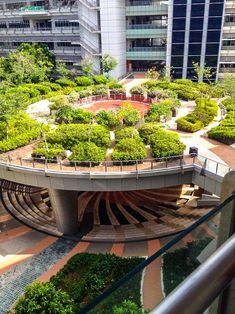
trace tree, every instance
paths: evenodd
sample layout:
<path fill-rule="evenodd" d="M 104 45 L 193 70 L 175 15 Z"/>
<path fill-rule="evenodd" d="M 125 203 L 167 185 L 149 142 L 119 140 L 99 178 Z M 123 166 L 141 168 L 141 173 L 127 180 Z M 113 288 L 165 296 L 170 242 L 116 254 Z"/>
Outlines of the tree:
<path fill-rule="evenodd" d="M 61 62 L 62 61 L 57 61 L 56 64 L 56 70 L 61 77 L 63 78 L 67 78 L 69 73 L 69 70 L 66 68 L 65 63 Z"/>
<path fill-rule="evenodd" d="M 199 81 L 197 82 L 202 82 L 204 78 L 210 83 L 211 82 L 210 80 L 214 73 L 213 69 L 211 67 L 207 67 L 206 64 L 202 67 L 200 66 L 198 62 L 192 62 L 194 69 L 195 74 L 196 74 L 195 78 Z"/>
<path fill-rule="evenodd" d="M 117 67 L 117 63 L 118 64 L 116 59 L 108 54 L 104 54 L 102 58 L 101 57 L 101 61 L 103 72 L 103 73 L 107 75 L 108 78 L 109 76 L 109 72 L 113 70 Z"/>
<path fill-rule="evenodd" d="M 81 61 L 81 64 L 82 72 L 85 74 L 83 75 L 92 76 L 93 72 L 94 63 L 93 60 L 87 57 L 85 58 Z"/>
<path fill-rule="evenodd" d="M 17 102 L 13 100 L 15 99 L 10 100 L 6 98 L 2 97 L 0 99 L 0 122 L 5 122 L 6 124 L 6 138 L 8 141 L 9 137 L 9 121 L 12 116 L 17 113 L 19 109 L 18 110 Z"/>

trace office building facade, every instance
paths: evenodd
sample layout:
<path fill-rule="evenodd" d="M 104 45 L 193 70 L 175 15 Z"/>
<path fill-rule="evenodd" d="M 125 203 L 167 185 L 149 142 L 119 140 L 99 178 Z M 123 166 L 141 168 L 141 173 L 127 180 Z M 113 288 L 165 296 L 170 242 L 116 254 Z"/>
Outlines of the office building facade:
<path fill-rule="evenodd" d="M 199 67 L 210 66 L 213 70 L 213 80 L 227 73 L 234 72 L 235 67 L 235 6 L 234 1 L 226 0 L 120 0 L 43 0 L 37 1 L 7 0 L 0 0 L 0 53 L 3 55 L 17 48 L 21 42 L 38 42 L 45 43 L 55 54 L 57 59 L 65 62 L 68 66 L 79 67 L 82 59 L 88 58 L 93 60 L 95 73 L 101 71 L 100 59 L 103 54 L 110 54 L 118 60 L 118 66 L 112 73 L 115 77 L 120 77 L 131 71 L 145 71 L 151 67 L 155 67 L 160 70 L 165 67 L 171 69 L 172 75 L 176 78 L 185 78 L 194 79 L 193 62 L 198 63 Z"/>

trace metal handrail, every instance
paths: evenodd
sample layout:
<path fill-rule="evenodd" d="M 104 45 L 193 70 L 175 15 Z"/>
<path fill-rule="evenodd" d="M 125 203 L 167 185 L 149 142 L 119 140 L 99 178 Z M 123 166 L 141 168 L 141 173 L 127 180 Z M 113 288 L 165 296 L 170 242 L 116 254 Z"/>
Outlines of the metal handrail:
<path fill-rule="evenodd" d="M 116 160 L 99 162 L 97 161 L 82 161 L 70 160 L 72 161 L 64 160 L 58 161 L 55 159 L 38 158 L 34 157 L 28 158 L 20 158 L 22 157 L 13 158 L 10 156 L 4 158 L 0 155 L 0 164 L 9 165 L 20 167 L 37 169 L 41 170 L 64 171 L 72 172 L 93 173 L 135 173 L 140 174 L 141 172 L 162 170 L 165 169 L 176 169 L 180 168 L 183 169 L 189 166 L 196 166 L 200 168 L 204 171 L 212 172 L 216 175 L 224 176 L 224 175 L 233 169 L 222 163 L 203 156 L 187 155 L 180 155 L 178 156 L 174 156 L 149 159 L 114 161 Z M 220 171 L 221 166 L 222 170 Z"/>
<path fill-rule="evenodd" d="M 75 313 L 78 314 L 82 314 L 89 313 L 90 310 L 95 309 L 95 307 L 106 299 L 118 289 L 124 285 L 136 275 L 145 269 L 149 265 L 154 261 L 161 256 L 167 251 L 173 247 L 186 236 L 198 227 L 210 219 L 223 210 L 223 208 L 231 202 L 235 201 L 234 195 L 229 196 L 223 203 L 213 209 L 208 213 L 199 219 L 191 225 L 178 234 L 176 237 L 171 240 L 166 244 L 159 250 L 142 262 L 121 279 L 116 282 L 109 288 L 91 302 Z M 181 311 L 175 311 L 170 314 L 180 313 L 184 313 Z M 190 309 L 190 314 L 192 314 L 191 311 L 191 306 Z M 159 314 L 158 311 L 154 313 Z M 234 256 L 233 261 L 234 263 Z"/>
<path fill-rule="evenodd" d="M 150 314 L 164 314 L 187 313 L 194 314 L 203 313 L 223 290 L 226 288 L 235 276 L 235 234 L 220 247 L 200 266 L 176 288 L 167 298 L 163 300 L 161 304 L 154 309 Z"/>

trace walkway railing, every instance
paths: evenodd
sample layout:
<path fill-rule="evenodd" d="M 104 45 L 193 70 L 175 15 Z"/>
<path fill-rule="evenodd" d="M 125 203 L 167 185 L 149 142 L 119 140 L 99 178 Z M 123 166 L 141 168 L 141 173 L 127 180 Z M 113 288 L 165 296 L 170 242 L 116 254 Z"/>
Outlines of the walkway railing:
<path fill-rule="evenodd" d="M 152 310 L 164 299 L 163 291 L 167 295 L 185 279 L 195 269 L 202 263 L 203 263 L 216 251 L 221 212 L 229 210 L 235 203 L 235 196 L 231 195 L 228 199 L 192 224 L 183 231 L 177 235 L 159 249 L 160 242 L 156 243 L 152 243 L 153 247 L 151 256 L 141 263 L 130 272 L 112 285 L 87 305 L 77 312 L 77 314 L 94 313 L 112 313 L 113 306 L 120 306 L 123 301 L 129 300 L 147 309 Z M 203 286 L 197 292 L 197 299 L 200 299 L 200 295 L 204 295 L 207 290 Z M 192 287 L 201 279 L 197 277 L 193 283 Z M 215 283 L 217 278 L 210 276 L 210 280 Z M 187 313 L 178 309 L 177 313 Z M 219 269 L 217 275 L 222 274 Z M 170 313 L 176 313 L 174 310 Z M 159 312 L 161 313 L 168 313 L 168 312 Z"/>
<path fill-rule="evenodd" d="M 185 155 L 141 160 L 111 161 L 104 161 L 100 162 L 94 161 L 75 161 L 40 158 L 25 158 L 5 156 L 1 155 L 0 158 L 0 164 L 18 166 L 23 167 L 56 171 L 90 173 L 135 173 L 150 172 L 167 169 L 177 169 L 179 168 L 184 169 L 190 166 L 198 166 L 201 170 L 201 174 L 203 175 L 205 170 L 217 175 L 223 177 L 227 173 L 232 170 L 229 166 L 206 157 L 202 156 Z"/>

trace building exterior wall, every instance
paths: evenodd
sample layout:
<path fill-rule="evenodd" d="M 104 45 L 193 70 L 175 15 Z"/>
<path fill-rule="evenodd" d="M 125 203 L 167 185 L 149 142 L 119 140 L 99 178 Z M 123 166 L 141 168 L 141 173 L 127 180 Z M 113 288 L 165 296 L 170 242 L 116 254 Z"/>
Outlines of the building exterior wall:
<path fill-rule="evenodd" d="M 117 59 L 118 65 L 111 75 L 119 78 L 129 71 L 145 71 L 149 68 L 154 67 L 158 70 L 162 70 L 166 66 L 173 69 L 172 73 L 174 78 L 184 78 L 195 79 L 192 62 L 198 62 L 201 67 L 210 66 L 215 70 L 213 80 L 227 72 L 231 73 L 235 72 L 235 5 L 233 0 L 167 0 L 163 1 L 153 0 L 70 0 L 66 1 L 60 0 L 43 0 L 33 1 L 11 0 L 0 0 L 0 54 L 5 55 L 9 52 L 14 50 L 23 42 L 39 42 L 47 44 L 50 50 L 54 52 L 57 60 L 64 61 L 69 66 L 79 67 L 82 59 L 88 58 L 93 60 L 95 73 L 101 73 L 100 57 L 105 54 L 109 54 Z"/>

